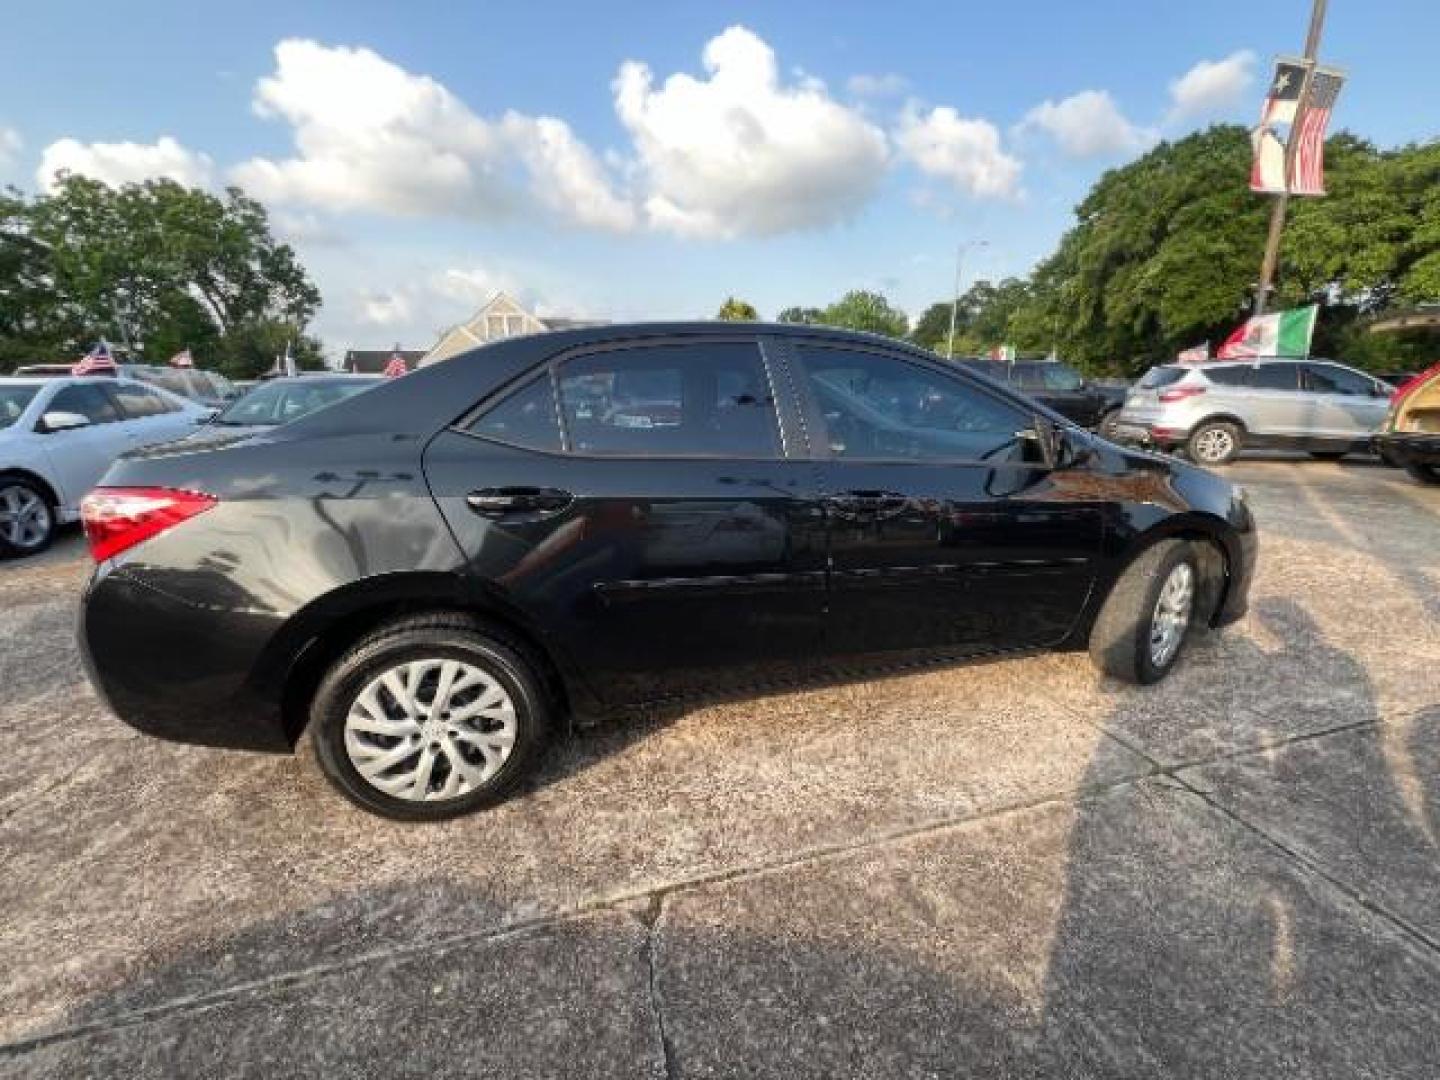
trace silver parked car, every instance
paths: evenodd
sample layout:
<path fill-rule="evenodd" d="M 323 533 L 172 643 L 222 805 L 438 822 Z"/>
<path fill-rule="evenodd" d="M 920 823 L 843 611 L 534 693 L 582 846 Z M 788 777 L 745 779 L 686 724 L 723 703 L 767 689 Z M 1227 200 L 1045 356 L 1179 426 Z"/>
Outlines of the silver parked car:
<path fill-rule="evenodd" d="M 1381 427 L 1393 387 L 1371 376 L 1328 360 L 1273 359 L 1218 361 L 1196 366 L 1166 365 L 1152 368 L 1129 393 L 1113 431 L 1119 441 L 1147 444 L 1166 450 L 1183 449 L 1195 462 L 1209 466 L 1226 464 L 1247 446 L 1304 450 L 1321 459 L 1337 459 L 1351 452 L 1368 452 L 1371 435 Z"/>

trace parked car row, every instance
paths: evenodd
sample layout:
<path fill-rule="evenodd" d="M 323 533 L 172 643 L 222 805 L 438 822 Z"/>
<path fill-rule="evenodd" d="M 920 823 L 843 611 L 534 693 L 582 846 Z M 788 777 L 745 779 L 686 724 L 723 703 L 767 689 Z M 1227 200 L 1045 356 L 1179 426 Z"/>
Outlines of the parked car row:
<path fill-rule="evenodd" d="M 154 386 L 212 409 L 217 409 L 240 395 L 240 388 L 224 376 L 216 372 L 195 368 L 127 363 L 115 364 L 114 370 L 104 369 L 93 373 L 95 377 L 115 376 L 133 379 Z M 38 377 L 61 377 L 72 375 L 72 366 L 60 364 L 25 365 L 16 370 L 15 375 Z"/>
<path fill-rule="evenodd" d="M 678 694 L 736 691 L 826 671 L 1043 648 L 1086 648 L 1102 672 L 1146 684 L 1172 671 L 1194 627 L 1230 624 L 1244 613 L 1257 550 L 1254 524 L 1242 491 L 1196 466 L 1121 449 L 1003 385 L 898 341 L 818 327 L 697 324 L 598 327 L 507 339 L 317 410 L 257 438 L 173 443 L 122 457 L 85 502 L 85 526 L 97 564 L 83 601 L 80 635 L 90 674 L 118 717 L 153 736 L 222 747 L 289 752 L 306 729 L 321 769 L 341 793 L 369 811 L 412 820 L 451 817 L 498 799 L 534 770 L 548 736 L 566 714 L 590 715 Z"/>

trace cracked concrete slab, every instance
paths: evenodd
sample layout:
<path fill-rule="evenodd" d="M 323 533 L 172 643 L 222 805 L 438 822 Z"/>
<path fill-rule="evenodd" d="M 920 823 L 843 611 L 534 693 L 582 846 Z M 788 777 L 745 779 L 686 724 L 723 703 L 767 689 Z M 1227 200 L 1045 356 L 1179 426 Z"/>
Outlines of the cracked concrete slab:
<path fill-rule="evenodd" d="M 1094 798 L 1009 814 L 852 855 L 682 893 L 668 900 L 657 926 L 658 986 L 680 1075 L 888 1076 L 1426 1076 L 1440 1069 L 1440 1033 L 1435 1025 L 1440 963 L 1432 954 L 1185 790 L 1147 782 Z"/>

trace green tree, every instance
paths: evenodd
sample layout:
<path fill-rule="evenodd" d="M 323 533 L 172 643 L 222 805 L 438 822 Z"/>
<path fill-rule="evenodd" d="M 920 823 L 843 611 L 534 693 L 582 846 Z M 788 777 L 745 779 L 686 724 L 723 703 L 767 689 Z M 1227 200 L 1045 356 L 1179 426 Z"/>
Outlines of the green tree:
<path fill-rule="evenodd" d="M 755 308 L 747 302 L 736 298 L 732 295 L 726 299 L 719 309 L 716 318 L 722 321 L 758 321 L 759 316 Z"/>
<path fill-rule="evenodd" d="M 782 310 L 777 317 L 777 321 L 781 323 L 816 325 L 823 321 L 824 313 L 821 308 L 793 306 Z"/>
<path fill-rule="evenodd" d="M 827 325 L 869 332 L 897 338 L 904 338 L 908 331 L 908 318 L 902 311 L 893 307 L 882 294 L 863 290 L 852 290 L 824 310 L 819 321 Z"/>
<path fill-rule="evenodd" d="M 264 207 L 232 187 L 221 197 L 161 179 L 114 188 L 86 177 L 64 176 L 55 192 L 29 200 L 14 190 L 0 200 L 0 362 L 74 356 L 103 336 L 137 359 L 162 363 L 179 348 L 190 347 L 200 362 L 242 377 L 267 369 L 274 359 L 262 359 L 256 343 L 279 335 L 305 341 L 304 329 L 320 305 L 320 297 L 289 246 L 273 239 Z"/>

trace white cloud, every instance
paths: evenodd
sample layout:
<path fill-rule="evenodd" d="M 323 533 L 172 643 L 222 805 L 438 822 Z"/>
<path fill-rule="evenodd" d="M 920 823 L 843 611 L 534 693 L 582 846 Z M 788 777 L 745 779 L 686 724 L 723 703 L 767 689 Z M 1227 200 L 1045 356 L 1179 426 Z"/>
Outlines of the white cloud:
<path fill-rule="evenodd" d="M 905 92 L 910 84 L 908 79 L 896 73 L 869 74 L 861 73 L 850 77 L 845 85 L 852 96 L 866 98 L 878 98 L 897 97 Z"/>
<path fill-rule="evenodd" d="M 509 113 L 497 122 L 479 116 L 437 80 L 407 71 L 367 48 L 328 47 L 310 40 L 288 39 L 276 46 L 277 71 L 257 83 L 253 109 L 263 117 L 284 120 L 293 128 L 297 154 L 285 160 L 253 159 L 234 168 L 233 177 L 258 197 L 277 202 L 309 203 L 342 210 L 368 210 L 404 216 L 498 217 L 514 211 L 524 199 L 524 186 L 514 172 L 527 172 L 533 196 L 554 213 L 590 226 L 624 230 L 632 224 L 633 212 L 612 190 L 603 166 L 562 120 Z"/>
<path fill-rule="evenodd" d="M 151 144 L 128 142 L 104 143 L 84 143 L 72 138 L 64 138 L 50 144 L 44 149 L 36 175 L 37 184 L 45 191 L 54 191 L 56 175 L 63 171 L 86 176 L 114 186 L 156 178 L 168 178 L 189 186 L 209 186 L 213 177 L 213 162 L 207 155 L 189 150 L 168 135 Z"/>
<path fill-rule="evenodd" d="M 886 136 L 857 112 L 835 102 L 813 79 L 786 86 L 780 82 L 775 54 L 768 44 L 746 28 L 734 25 L 707 43 L 702 58 L 708 79 L 676 72 L 657 87 L 649 66 L 637 61 L 624 62 L 613 84 L 617 114 L 632 136 L 645 217 L 651 226 L 686 235 L 717 237 L 772 234 L 833 223 L 854 216 L 877 189 L 887 157 Z"/>
<path fill-rule="evenodd" d="M 382 328 L 393 327 L 411 322 L 415 313 L 415 303 L 410 295 L 402 291 L 392 292 L 369 292 L 361 294 L 358 320 L 362 325 Z"/>
<path fill-rule="evenodd" d="M 1154 134 L 1131 123 L 1122 113 L 1108 91 L 1085 90 L 1057 102 L 1047 100 L 1028 112 L 1018 129 L 1023 132 L 1037 128 L 1051 136 L 1067 156 L 1080 158 L 1110 155 L 1140 150 L 1154 140 Z"/>
<path fill-rule="evenodd" d="M 1217 115 L 1240 103 L 1253 82 L 1257 56 L 1252 50 L 1239 50 L 1218 61 L 1202 60 L 1169 85 L 1172 107 L 1169 117 L 1172 121 Z"/>
<path fill-rule="evenodd" d="M 962 117 L 951 107 L 935 107 L 925 114 L 912 102 L 902 113 L 894 138 L 901 154 L 927 175 L 945 180 L 956 189 L 976 197 L 1013 197 L 1018 195 L 1022 163 L 1003 150 L 999 130 L 990 121 Z"/>

